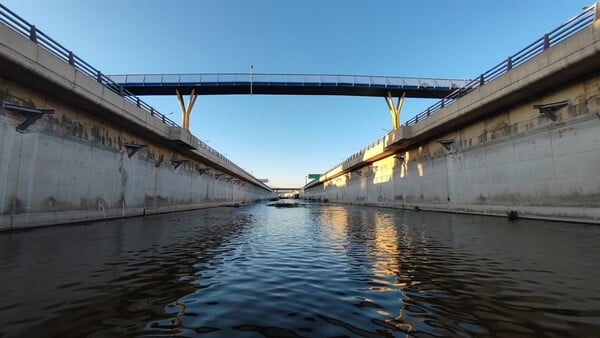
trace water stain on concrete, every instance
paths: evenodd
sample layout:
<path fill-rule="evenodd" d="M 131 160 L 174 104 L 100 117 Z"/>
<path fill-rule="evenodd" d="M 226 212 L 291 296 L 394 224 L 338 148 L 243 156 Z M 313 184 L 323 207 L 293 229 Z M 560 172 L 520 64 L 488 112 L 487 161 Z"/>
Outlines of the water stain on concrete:
<path fill-rule="evenodd" d="M 9 202 L 5 204 L 5 207 L 3 213 L 4 215 L 17 214 L 21 214 L 26 212 L 26 203 L 20 199 L 15 197 L 9 198 Z"/>

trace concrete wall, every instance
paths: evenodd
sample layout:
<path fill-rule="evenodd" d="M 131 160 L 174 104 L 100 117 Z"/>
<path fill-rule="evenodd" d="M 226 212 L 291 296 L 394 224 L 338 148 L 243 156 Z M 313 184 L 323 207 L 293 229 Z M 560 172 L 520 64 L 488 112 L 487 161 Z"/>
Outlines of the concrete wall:
<path fill-rule="evenodd" d="M 5 110 L 0 113 L 0 230 L 23 227 L 156 213 L 248 202 L 269 196 L 268 192 L 251 184 L 234 181 L 232 176 L 216 169 L 165 144 L 144 138 L 74 107 L 68 106 L 53 98 L 0 77 L 0 100 L 31 107 L 55 109 L 55 114 L 43 117 L 22 133 L 16 132 L 16 126 L 26 118 L 23 114 Z M 147 145 L 130 158 L 126 142 Z M 189 160 L 176 169 L 172 160 Z"/>
<path fill-rule="evenodd" d="M 163 144 L 143 138 L 73 107 L 65 105 L 59 101 L 0 77 L 0 100 L 33 107 L 56 109 L 55 114 L 43 117 L 23 133 L 16 132 L 16 126 L 24 120 L 24 114 L 7 111 L 0 112 L 0 229 L 4 229 L 156 213 L 248 202 L 269 196 L 268 192 L 251 184 L 245 184 L 235 180 L 229 175 Z M 130 158 L 125 143 L 131 143 L 148 145 Z M 174 169 L 173 159 L 189 161 Z"/>
<path fill-rule="evenodd" d="M 429 140 L 414 144 L 390 156 L 307 189 L 306 197 L 325 198 L 332 202 L 367 204 L 382 206 L 504 215 L 513 210 L 523 217 L 558 219 L 600 223 L 600 91 L 600 77 L 597 73 L 589 75 L 550 89 L 513 105 L 497 110 L 486 117 L 454 128 Z M 558 110 L 556 122 L 542 115 L 532 105 L 553 103 L 568 100 L 568 105 Z M 437 140 L 451 140 L 450 149 L 445 149 Z"/>
<path fill-rule="evenodd" d="M 15 128 L 24 121 L 27 114 L 5 109 L 0 110 L 0 230 L 176 211 L 249 202 L 270 197 L 270 189 L 258 180 L 181 128 L 169 125 L 125 99 L 15 31 L 0 23 L 0 101 L 31 108 L 55 110 L 54 114 L 44 116 L 21 133 Z M 133 155 L 131 144 L 144 146 Z"/>

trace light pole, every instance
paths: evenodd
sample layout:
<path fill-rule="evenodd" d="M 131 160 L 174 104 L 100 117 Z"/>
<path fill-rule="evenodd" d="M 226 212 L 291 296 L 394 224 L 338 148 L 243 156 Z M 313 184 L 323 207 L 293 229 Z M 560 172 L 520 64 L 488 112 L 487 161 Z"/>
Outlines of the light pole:
<path fill-rule="evenodd" d="M 250 94 L 252 97 L 253 93 L 253 65 L 251 65 L 250 68 Z"/>

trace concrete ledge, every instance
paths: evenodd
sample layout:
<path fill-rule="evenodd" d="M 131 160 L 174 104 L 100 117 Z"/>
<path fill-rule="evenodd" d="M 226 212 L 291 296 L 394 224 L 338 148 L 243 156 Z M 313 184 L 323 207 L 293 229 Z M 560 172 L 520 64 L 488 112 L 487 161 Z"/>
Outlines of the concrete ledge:
<path fill-rule="evenodd" d="M 345 162 L 341 165 L 329 170 L 318 179 L 307 186 L 308 187 L 316 186 L 315 185 L 340 176 L 345 173 L 355 170 L 394 153 L 399 146 L 403 146 L 405 142 L 408 142 L 412 140 L 412 127 L 408 126 L 401 126 L 398 130 L 392 131 L 385 136 L 382 141 L 374 144 L 363 152 L 350 161 Z"/>
<path fill-rule="evenodd" d="M 135 208 L 117 209 L 109 209 L 101 211 L 93 210 L 80 210 L 57 212 L 31 213 L 18 214 L 14 216 L 4 215 L 0 215 L 0 224 L 16 224 L 16 226 L 6 226 L 0 227 L 0 232 L 12 231 L 38 227 L 84 223 L 104 221 L 117 219 L 176 212 L 187 211 L 211 208 L 244 205 L 252 202 L 244 201 L 231 201 L 229 202 L 214 202 L 200 203 L 185 205 L 178 205 L 159 207 L 150 209 L 139 207 Z"/>
<path fill-rule="evenodd" d="M 306 188 L 310 188 L 348 172 L 359 168 L 417 143 L 434 139 L 444 133 L 490 114 L 500 113 L 504 109 L 526 98 L 563 83 L 600 69 L 600 36 L 598 32 L 600 24 L 598 19 L 594 24 L 552 47 L 530 60 L 514 68 L 496 79 L 477 88 L 451 105 L 443 108 L 437 113 L 410 127 L 403 127 L 386 135 L 381 146 L 377 144 L 364 151 L 362 155 L 328 171 L 319 180 L 309 183 Z"/>
<path fill-rule="evenodd" d="M 517 211 L 517 218 L 558 222 L 580 223 L 600 225 L 600 210 L 592 208 L 568 207 L 538 207 L 499 205 L 453 205 L 449 207 L 443 204 L 421 203 L 408 203 L 404 204 L 400 203 L 381 202 L 367 203 L 354 202 L 350 203 L 338 203 L 334 201 L 329 203 L 360 205 L 408 210 L 434 212 L 465 214 L 501 217 L 507 218 L 510 211 Z M 555 214 L 558 209 L 560 215 Z"/>
<path fill-rule="evenodd" d="M 33 42 L 25 38 L 21 35 L 15 32 L 4 24 L 0 24 L 0 39 L 2 45 L 7 46 L 11 46 L 10 50 L 13 54 L 22 55 L 36 55 L 38 46 Z"/>
<path fill-rule="evenodd" d="M 178 127 L 169 127 L 169 132 L 168 136 L 169 140 L 177 144 L 189 149 L 197 149 L 197 141 L 190 132 L 182 128 Z"/>
<path fill-rule="evenodd" d="M 398 130 L 394 130 L 387 134 L 384 138 L 384 148 L 387 148 L 395 144 L 397 144 L 412 138 L 412 126 L 401 126 Z"/>
<path fill-rule="evenodd" d="M 453 104 L 442 109 L 437 113 L 417 124 L 412 126 L 412 136 L 419 139 L 429 139 L 467 122 L 491 113 L 497 112 L 521 100 L 563 83 L 600 69 L 600 39 L 596 31 L 597 23 L 583 30 L 543 52 L 532 59 L 514 68 L 498 78 L 476 89 L 458 100 Z"/>
<path fill-rule="evenodd" d="M 126 100 L 97 81 L 66 63 L 51 53 L 42 48 L 5 25 L 0 23 L 0 72 L 7 74 L 13 80 L 47 95 L 58 98 L 66 104 L 80 109 L 87 114 L 93 115 L 143 137 L 162 143 L 171 141 L 183 151 L 201 161 L 212 163 L 229 174 L 239 178 L 265 190 L 269 189 L 268 187 L 230 162 L 223 159 L 212 152 L 202 148 L 199 140 L 187 131 L 177 127 L 171 127 L 149 113 Z"/>
<path fill-rule="evenodd" d="M 155 118 L 147 119 L 149 114 L 143 110 L 132 105 L 121 97 L 93 79 L 61 60 L 51 53 L 38 46 L 3 24 L 0 24 L 0 59 L 2 63 L 0 70 L 16 81 L 20 81 L 24 85 L 39 90 L 49 95 L 63 98 L 65 103 L 75 106 L 89 113 L 94 113 L 118 125 L 140 133 L 144 133 L 154 138 L 166 138 L 168 134 L 168 126 Z"/>
<path fill-rule="evenodd" d="M 75 82 L 75 68 L 66 63 L 59 59 L 53 54 L 43 49 L 37 48 L 37 54 L 36 63 L 43 65 L 47 68 L 53 70 L 57 74 L 64 78 L 70 82 Z M 37 46 L 34 44 L 35 48 Z"/>

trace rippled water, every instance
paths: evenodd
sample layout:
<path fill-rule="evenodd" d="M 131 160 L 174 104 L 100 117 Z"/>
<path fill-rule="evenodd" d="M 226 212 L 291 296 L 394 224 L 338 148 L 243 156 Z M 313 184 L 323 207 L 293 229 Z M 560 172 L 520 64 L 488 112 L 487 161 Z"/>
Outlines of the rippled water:
<path fill-rule="evenodd" d="M 222 208 L 77 226 L 57 227 L 0 235 L 0 337 L 145 336 L 170 335 L 211 337 L 464 336 L 600 336 L 600 226 L 522 221 L 512 223 L 505 219 L 394 210 L 354 206 L 322 205 L 278 209 L 261 204 L 239 208 Z"/>

